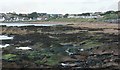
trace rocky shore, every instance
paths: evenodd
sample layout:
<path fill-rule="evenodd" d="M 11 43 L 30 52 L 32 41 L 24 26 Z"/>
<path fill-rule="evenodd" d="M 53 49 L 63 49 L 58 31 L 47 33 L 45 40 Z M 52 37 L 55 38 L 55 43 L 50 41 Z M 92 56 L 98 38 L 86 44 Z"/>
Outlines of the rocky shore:
<path fill-rule="evenodd" d="M 5 35 L 14 36 L 14 39 L 12 40 L 5 40 L 1 42 L 4 44 L 9 43 L 10 45 L 9 47 L 3 48 L 2 49 L 3 54 L 2 63 L 3 64 L 2 67 L 5 68 L 48 68 L 52 68 L 52 70 L 58 70 L 62 68 L 63 69 L 67 68 L 71 70 L 72 69 L 82 69 L 86 68 L 92 69 L 111 70 L 119 70 L 120 68 L 119 66 L 120 60 L 119 56 L 120 57 L 118 49 L 119 42 L 118 39 L 118 33 L 119 27 L 118 29 L 117 25 L 109 25 L 105 26 L 101 24 L 96 25 L 97 27 L 94 25 L 87 26 L 84 24 L 69 24 L 65 25 L 47 26 L 30 26 L 12 27 L 2 26 L 2 34 Z M 28 47 L 32 48 L 28 50 L 27 48 L 26 50 L 20 49 L 15 49 L 19 47 Z M 97 25 L 102 25 L 100 26 Z"/>

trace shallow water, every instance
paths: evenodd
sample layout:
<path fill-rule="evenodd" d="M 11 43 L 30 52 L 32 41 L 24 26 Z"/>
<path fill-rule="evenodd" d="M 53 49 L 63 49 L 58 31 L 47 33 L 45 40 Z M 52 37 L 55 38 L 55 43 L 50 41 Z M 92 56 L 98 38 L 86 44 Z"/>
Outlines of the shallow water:
<path fill-rule="evenodd" d="M 60 23 L 56 24 L 54 24 L 50 23 L 52 24 L 48 23 L 42 24 L 30 23 L 0 23 L 0 25 L 13 26 L 33 26 L 31 25 L 36 26 L 48 26 L 61 25 L 65 25 L 63 24 L 58 24 Z"/>
<path fill-rule="evenodd" d="M 13 37 L 9 37 L 6 35 L 0 35 L 0 40 L 6 40 L 13 39 Z"/>
<path fill-rule="evenodd" d="M 10 46 L 9 44 L 5 44 L 5 45 L 0 44 L 0 48 L 4 48 Z"/>

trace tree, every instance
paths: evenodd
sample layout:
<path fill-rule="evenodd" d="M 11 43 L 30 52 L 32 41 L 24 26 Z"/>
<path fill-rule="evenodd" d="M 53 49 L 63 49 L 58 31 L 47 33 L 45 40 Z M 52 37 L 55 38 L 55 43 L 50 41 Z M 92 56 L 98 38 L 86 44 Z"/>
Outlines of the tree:
<path fill-rule="evenodd" d="M 33 19 L 38 17 L 38 13 L 37 12 L 33 12 L 30 14 L 28 14 L 28 18 L 32 18 Z"/>
<path fill-rule="evenodd" d="M 108 19 L 117 19 L 118 18 L 118 14 L 107 14 L 103 16 L 105 17 L 103 18 Z"/>
<path fill-rule="evenodd" d="M 17 16 L 24 17 L 28 17 L 27 14 L 21 14 L 21 13 Z"/>
<path fill-rule="evenodd" d="M 66 14 L 62 17 L 66 18 L 70 15 L 68 14 Z"/>
<path fill-rule="evenodd" d="M 103 14 L 103 15 L 105 19 L 117 19 L 119 17 L 118 14 L 119 11 L 108 11 Z"/>
<path fill-rule="evenodd" d="M 108 11 L 103 14 L 114 14 L 116 12 L 114 11 Z"/>
<path fill-rule="evenodd" d="M 39 16 L 46 16 L 48 14 L 46 13 L 38 13 Z"/>
<path fill-rule="evenodd" d="M 85 16 L 90 16 L 90 13 L 83 13 L 80 15 Z"/>

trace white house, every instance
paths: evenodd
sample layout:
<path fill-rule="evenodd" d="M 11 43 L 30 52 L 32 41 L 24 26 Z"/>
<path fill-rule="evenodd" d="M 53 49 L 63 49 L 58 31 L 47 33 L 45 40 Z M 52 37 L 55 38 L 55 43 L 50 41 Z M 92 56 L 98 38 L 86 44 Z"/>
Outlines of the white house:
<path fill-rule="evenodd" d="M 88 16 L 81 15 L 75 14 L 70 14 L 69 13 L 68 18 L 101 18 L 103 17 L 98 14 L 94 14 L 92 13 Z"/>
<path fill-rule="evenodd" d="M 0 17 L 0 22 L 4 21 L 6 19 L 4 17 Z"/>
<path fill-rule="evenodd" d="M 5 20 L 5 19 L 1 13 L 0 14 L 0 22 Z"/>
<path fill-rule="evenodd" d="M 83 18 L 102 18 L 102 16 L 98 14 L 91 13 L 90 16 L 80 16 Z"/>
<path fill-rule="evenodd" d="M 78 16 L 74 14 L 70 14 L 69 13 L 68 18 L 81 18 L 81 16 Z"/>

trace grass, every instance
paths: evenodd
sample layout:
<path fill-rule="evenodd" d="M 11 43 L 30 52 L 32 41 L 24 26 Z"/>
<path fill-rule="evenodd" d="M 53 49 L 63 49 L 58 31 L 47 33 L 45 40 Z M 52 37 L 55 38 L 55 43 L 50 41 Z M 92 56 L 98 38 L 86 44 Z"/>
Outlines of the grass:
<path fill-rule="evenodd" d="M 45 64 L 53 66 L 59 63 L 60 59 L 60 55 L 53 54 L 55 55 L 50 56 L 50 58 L 47 58 L 46 62 L 47 61 Z"/>
<path fill-rule="evenodd" d="M 59 22 L 95 22 L 97 20 L 93 19 L 89 19 L 79 18 L 60 18 L 58 19 L 51 19 L 48 21 Z"/>
<path fill-rule="evenodd" d="M 84 48 L 93 48 L 97 46 L 102 45 L 102 44 L 98 42 L 94 42 L 93 41 L 86 43 L 84 46 Z"/>
<path fill-rule="evenodd" d="M 17 56 L 13 54 L 6 54 L 5 56 L 4 54 L 2 58 L 6 60 L 16 60 L 16 58 Z"/>
<path fill-rule="evenodd" d="M 22 21 L 4 21 L 2 22 L 8 23 L 12 23 L 16 22 L 14 23 L 19 22 L 47 22 L 51 21 L 52 22 L 96 22 L 96 19 L 90 18 L 56 18 L 58 19 L 53 19 L 43 20 L 39 20 L 27 21 L 28 20 Z"/>
<path fill-rule="evenodd" d="M 96 47 L 102 45 L 102 43 L 100 42 L 98 42 L 94 40 L 87 40 L 80 42 L 85 44 L 82 45 L 82 48 L 87 49 Z"/>
<path fill-rule="evenodd" d="M 53 66 L 59 63 L 60 59 L 60 56 L 55 54 L 52 55 L 48 57 L 46 57 L 41 60 L 36 60 L 35 63 L 40 64 L 44 64 L 48 65 Z"/>

